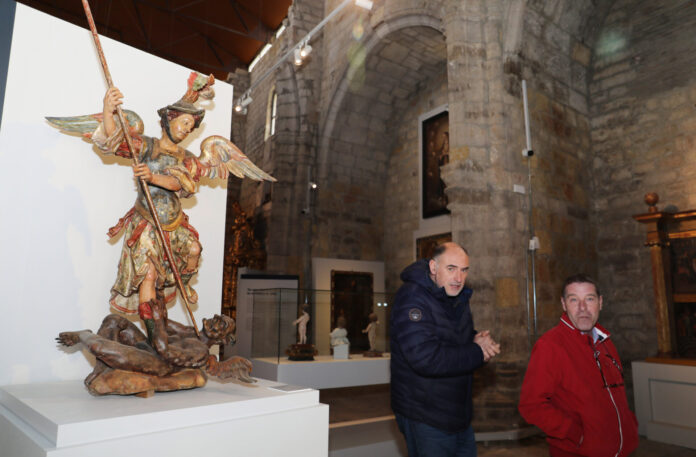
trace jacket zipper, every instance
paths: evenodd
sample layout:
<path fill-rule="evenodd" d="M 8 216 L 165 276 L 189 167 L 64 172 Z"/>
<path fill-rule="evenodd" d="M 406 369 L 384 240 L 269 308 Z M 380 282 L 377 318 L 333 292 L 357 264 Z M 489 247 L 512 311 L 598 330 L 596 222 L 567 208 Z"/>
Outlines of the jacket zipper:
<path fill-rule="evenodd" d="M 609 395 L 617 416 L 619 429 L 620 439 L 620 443 L 619 448 L 617 452 L 614 457 L 618 457 L 622 451 L 623 445 L 623 436 L 621 418 L 619 411 L 612 394 L 610 386 L 606 388 Z M 598 364 L 600 363 L 598 360 Z"/>

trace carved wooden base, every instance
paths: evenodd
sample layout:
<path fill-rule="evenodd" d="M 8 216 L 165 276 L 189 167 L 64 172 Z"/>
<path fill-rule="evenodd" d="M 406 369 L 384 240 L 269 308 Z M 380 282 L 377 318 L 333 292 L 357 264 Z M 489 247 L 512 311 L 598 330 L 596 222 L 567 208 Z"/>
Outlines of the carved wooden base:
<path fill-rule="evenodd" d="M 314 355 L 319 354 L 313 344 L 292 344 L 286 351 L 286 355 L 288 355 L 288 359 L 294 361 L 314 361 Z"/>
<path fill-rule="evenodd" d="M 363 353 L 363 357 L 373 358 L 378 357 L 383 357 L 383 353 L 380 351 L 376 351 L 368 350 Z"/>
<path fill-rule="evenodd" d="M 88 391 L 94 395 L 105 395 L 109 394 L 126 395 L 136 394 L 146 398 L 151 396 L 157 391 L 161 392 L 190 389 L 205 386 L 207 379 L 202 369 L 185 369 L 167 376 L 161 377 L 117 369 L 108 368 L 95 376 L 90 375 L 85 381 Z"/>

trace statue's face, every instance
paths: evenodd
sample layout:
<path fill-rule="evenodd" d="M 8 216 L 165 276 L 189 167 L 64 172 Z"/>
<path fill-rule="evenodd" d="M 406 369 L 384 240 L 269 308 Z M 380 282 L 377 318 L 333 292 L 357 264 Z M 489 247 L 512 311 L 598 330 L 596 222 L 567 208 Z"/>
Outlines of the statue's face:
<path fill-rule="evenodd" d="M 216 341 L 217 344 L 229 344 L 235 341 L 234 335 L 236 329 L 236 325 L 234 320 L 227 316 L 217 314 L 211 319 L 203 319 L 203 327 L 206 334 L 209 338 Z"/>
<path fill-rule="evenodd" d="M 169 121 L 170 130 L 172 139 L 176 143 L 182 142 L 195 127 L 195 120 L 192 114 L 182 114 Z"/>

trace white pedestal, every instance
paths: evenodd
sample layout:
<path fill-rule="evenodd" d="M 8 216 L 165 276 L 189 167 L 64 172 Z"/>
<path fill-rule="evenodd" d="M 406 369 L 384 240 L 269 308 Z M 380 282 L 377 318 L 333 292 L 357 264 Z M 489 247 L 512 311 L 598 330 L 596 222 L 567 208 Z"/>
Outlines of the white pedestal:
<path fill-rule="evenodd" d="M 349 359 L 349 346 L 348 344 L 344 344 L 342 345 L 338 345 L 333 347 L 333 357 L 334 359 L 345 360 Z"/>
<path fill-rule="evenodd" d="M 386 384 L 390 382 L 390 353 L 384 353 L 382 358 L 368 358 L 358 354 L 351 355 L 349 359 L 335 359 L 331 356 L 315 356 L 315 361 L 290 361 L 286 358 L 281 359 L 271 358 L 257 358 L 252 360 L 254 375 L 280 382 L 319 389 L 360 386 L 379 384 Z"/>
<path fill-rule="evenodd" d="M 92 397 L 80 381 L 70 381 L 23 385 L 5 386 L 0 389 L 0 454 L 15 457 L 82 457 L 86 456 L 115 457 L 147 455 L 226 457 L 233 455 L 268 456 L 326 456 L 328 452 L 328 406 L 319 404 L 318 391 L 309 389 L 292 392 L 271 389 L 279 383 L 262 380 L 250 387 L 234 383 L 220 383 L 210 380 L 204 388 L 157 394 L 146 399 L 129 396 Z"/>
<path fill-rule="evenodd" d="M 639 434 L 646 436 L 650 440 L 682 446 L 696 449 L 696 366 L 692 366 L 634 361 L 632 365 L 634 385 L 634 397 L 637 417 L 639 424 Z"/>

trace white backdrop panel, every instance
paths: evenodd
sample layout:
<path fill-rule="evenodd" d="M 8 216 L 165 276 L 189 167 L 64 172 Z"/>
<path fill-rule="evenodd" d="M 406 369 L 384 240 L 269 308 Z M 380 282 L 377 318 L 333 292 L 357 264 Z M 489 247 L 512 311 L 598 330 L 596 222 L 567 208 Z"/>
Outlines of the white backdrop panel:
<path fill-rule="evenodd" d="M 100 112 L 106 86 L 90 32 L 17 3 L 0 137 L 0 200 L 2 255 L 0 266 L 0 288 L 2 292 L 3 328 L 0 334 L 0 385 L 83 378 L 91 369 L 85 357 L 58 348 L 52 339 L 61 331 L 88 328 L 96 330 L 104 316 L 110 312 L 108 301 L 121 249 L 122 236 L 109 242 L 105 232 L 132 207 L 135 199 L 135 183 L 127 160 L 104 156 L 83 139 L 61 133 L 46 122 L 43 116 L 69 116 Z M 124 106 L 137 112 L 144 119 L 146 135 L 159 137 L 160 131 L 156 109 L 176 101 L 184 94 L 189 70 L 103 37 L 102 44 L 115 83 L 125 95 Z M 206 182 L 195 197 L 185 202 L 185 209 L 194 227 L 199 231 L 203 248 L 203 258 L 199 274 L 193 284 L 200 296 L 199 304 L 193 308 L 198 323 L 220 309 L 223 256 L 226 184 Z M 229 137 L 232 105 L 232 85 L 217 81 L 215 102 L 208 102 L 205 122 L 183 145 L 198 155 L 200 141 L 212 133 Z M 189 322 L 181 304 L 177 303 L 170 310 L 170 316 L 181 322 Z"/>

